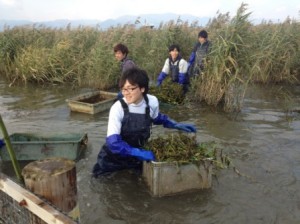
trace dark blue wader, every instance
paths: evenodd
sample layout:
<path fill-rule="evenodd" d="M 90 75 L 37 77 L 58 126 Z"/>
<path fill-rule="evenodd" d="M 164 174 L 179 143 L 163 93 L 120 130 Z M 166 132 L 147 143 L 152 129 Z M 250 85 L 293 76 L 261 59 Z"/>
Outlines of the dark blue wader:
<path fill-rule="evenodd" d="M 201 73 L 204 69 L 203 59 L 204 61 L 204 59 L 207 55 L 209 51 L 210 45 L 211 44 L 210 41 L 206 41 L 205 43 L 201 44 L 198 42 L 195 47 L 194 46 L 193 52 L 195 52 L 195 60 L 191 68 L 191 72 L 189 75 L 190 77 L 194 77 L 201 74 Z"/>
<path fill-rule="evenodd" d="M 179 80 L 179 65 L 181 58 L 179 58 L 178 62 L 173 64 L 171 62 L 171 58 L 169 58 L 169 66 L 170 68 L 171 78 L 173 82 L 177 82 L 178 84 Z"/>
<path fill-rule="evenodd" d="M 148 99 L 146 95 L 145 98 L 147 106 L 146 109 L 145 114 L 130 113 L 128 106 L 123 99 L 120 99 L 124 112 L 124 117 L 122 122 L 121 133 L 122 140 L 128 143 L 132 147 L 140 148 L 144 146 L 150 136 L 150 130 L 152 122 L 150 115 L 150 109 L 148 103 Z M 98 155 L 97 162 L 93 168 L 93 175 L 96 177 L 100 175 L 107 174 L 116 171 L 126 169 L 142 169 L 142 162 L 134 157 L 128 155 L 124 156 L 119 154 L 113 154 L 106 144 L 104 144 L 101 149 Z"/>
<path fill-rule="evenodd" d="M 179 58 L 178 62 L 173 64 L 171 62 L 171 58 L 169 58 L 169 64 L 170 68 L 171 76 L 172 81 L 175 82 L 179 83 L 179 65 L 181 58 Z M 185 77 L 186 79 L 184 83 L 182 83 L 182 86 L 184 94 L 186 94 L 188 90 L 189 82 L 189 81 L 187 73 Z"/>

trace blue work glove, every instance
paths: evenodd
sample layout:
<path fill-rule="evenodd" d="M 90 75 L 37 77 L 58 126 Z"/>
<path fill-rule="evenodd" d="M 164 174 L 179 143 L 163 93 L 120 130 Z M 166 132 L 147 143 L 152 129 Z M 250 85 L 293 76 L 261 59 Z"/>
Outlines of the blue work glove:
<path fill-rule="evenodd" d="M 140 160 L 145 161 L 151 161 L 155 160 L 155 157 L 152 151 L 140 149 L 138 148 L 131 148 L 130 155 L 135 157 Z"/>
<path fill-rule="evenodd" d="M 121 91 L 119 91 L 117 95 L 117 99 L 122 99 L 124 97 Z"/>
<path fill-rule="evenodd" d="M 179 73 L 179 78 L 178 83 L 180 84 L 184 84 L 185 82 L 185 74 L 183 73 Z"/>
<path fill-rule="evenodd" d="M 188 67 L 193 64 L 194 60 L 195 60 L 196 56 L 195 52 L 192 52 L 190 56 L 188 61 L 189 65 Z"/>
<path fill-rule="evenodd" d="M 181 130 L 187 132 L 196 132 L 196 129 L 194 125 L 190 124 L 178 123 L 175 121 L 166 117 L 164 123 L 163 122 L 164 126 L 164 127 L 169 128 Z"/>
<path fill-rule="evenodd" d="M 191 124 L 177 123 L 174 125 L 175 130 L 176 129 L 181 130 L 187 132 L 194 132 L 195 134 L 196 130 L 195 126 Z"/>
<path fill-rule="evenodd" d="M 180 130 L 188 132 L 196 132 L 196 130 L 195 126 L 190 124 L 178 123 L 175 121 L 169 118 L 167 115 L 159 113 L 157 117 L 153 120 L 153 123 L 157 125 L 161 125 L 161 124 L 166 128 L 171 128 Z"/>
<path fill-rule="evenodd" d="M 166 78 L 167 74 L 163 72 L 161 72 L 157 79 L 157 86 L 159 87 L 162 83 L 165 78 Z"/>
<path fill-rule="evenodd" d="M 0 148 L 2 148 L 5 144 L 4 140 L 1 140 L 0 138 Z"/>

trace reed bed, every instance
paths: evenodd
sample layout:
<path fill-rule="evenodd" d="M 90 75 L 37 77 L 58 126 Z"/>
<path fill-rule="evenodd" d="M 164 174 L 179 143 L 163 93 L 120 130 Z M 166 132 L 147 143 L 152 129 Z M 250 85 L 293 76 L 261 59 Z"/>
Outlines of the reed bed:
<path fill-rule="evenodd" d="M 300 23 L 287 17 L 285 22 L 275 24 L 264 21 L 256 25 L 252 24 L 249 20 L 251 13 L 247 12 L 247 4 L 242 4 L 237 10 L 236 14 L 232 17 L 227 13 L 219 13 L 203 28 L 195 22 L 182 21 L 179 17 L 176 21 L 163 22 L 158 28 L 140 27 L 135 26 L 141 22 L 137 19 L 136 24 L 113 27 L 103 30 L 99 27 L 79 27 L 72 29 L 68 26 L 64 29 L 54 29 L 42 26 L 25 26 L 11 28 L 7 27 L 0 35 L 0 75 L 9 80 L 11 85 L 24 84 L 31 82 L 41 85 L 54 84 L 67 84 L 76 87 L 82 87 L 86 86 L 106 90 L 116 87 L 120 74 L 120 65 L 114 58 L 112 47 L 119 42 L 126 44 L 130 50 L 129 57 L 133 59 L 138 66 L 146 70 L 151 80 L 155 81 L 162 68 L 168 53 L 168 46 L 175 43 L 182 47 L 182 56 L 187 60 L 197 39 L 198 32 L 204 28 L 209 32 L 209 38 L 212 42 L 212 48 L 205 61 L 205 70 L 197 77 L 191 80 L 189 95 L 192 100 L 206 103 L 213 106 L 221 106 L 226 112 L 240 111 L 242 105 L 245 92 L 249 83 L 260 83 L 264 84 L 285 82 L 293 84 L 299 83 L 300 71 Z"/>

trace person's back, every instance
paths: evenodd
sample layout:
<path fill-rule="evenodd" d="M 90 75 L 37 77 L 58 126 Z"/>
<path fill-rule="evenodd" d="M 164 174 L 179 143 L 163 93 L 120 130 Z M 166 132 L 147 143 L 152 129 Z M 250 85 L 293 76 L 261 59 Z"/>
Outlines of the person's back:
<path fill-rule="evenodd" d="M 128 70 L 132 68 L 136 67 L 136 65 L 133 61 L 133 60 L 126 57 L 127 58 L 124 58 L 121 62 L 121 72 L 123 73 Z"/>

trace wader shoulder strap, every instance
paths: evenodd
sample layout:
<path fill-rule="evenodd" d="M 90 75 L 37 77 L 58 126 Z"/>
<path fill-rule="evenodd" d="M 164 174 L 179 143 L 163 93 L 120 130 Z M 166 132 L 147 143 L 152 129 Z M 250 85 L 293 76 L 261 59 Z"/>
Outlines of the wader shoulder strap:
<path fill-rule="evenodd" d="M 128 106 L 123 99 L 119 99 L 120 102 L 124 111 L 124 116 L 122 121 L 122 125 L 124 121 L 127 120 L 127 119 L 129 115 L 129 110 Z"/>
<path fill-rule="evenodd" d="M 173 66 L 179 67 L 180 60 L 183 58 L 179 58 L 178 63 L 177 64 L 173 64 Z M 169 57 L 169 68 L 171 69 L 172 64 L 171 63 L 171 59 Z"/>
<path fill-rule="evenodd" d="M 146 118 L 150 118 L 150 113 L 149 100 L 146 93 L 145 95 L 144 93 L 144 98 L 146 103 L 146 107 L 145 112 Z"/>
<path fill-rule="evenodd" d="M 150 117 L 150 113 L 149 100 L 147 96 L 147 94 L 145 94 L 144 97 L 146 103 L 145 114 L 148 119 Z M 128 116 L 129 110 L 128 106 L 123 99 L 121 99 L 119 100 L 121 104 L 124 111 L 124 117 L 127 116 Z"/>
<path fill-rule="evenodd" d="M 128 106 L 123 99 L 119 99 L 120 102 L 122 106 L 122 108 L 123 108 L 125 112 L 126 109 L 128 113 L 129 110 L 128 109 Z"/>

